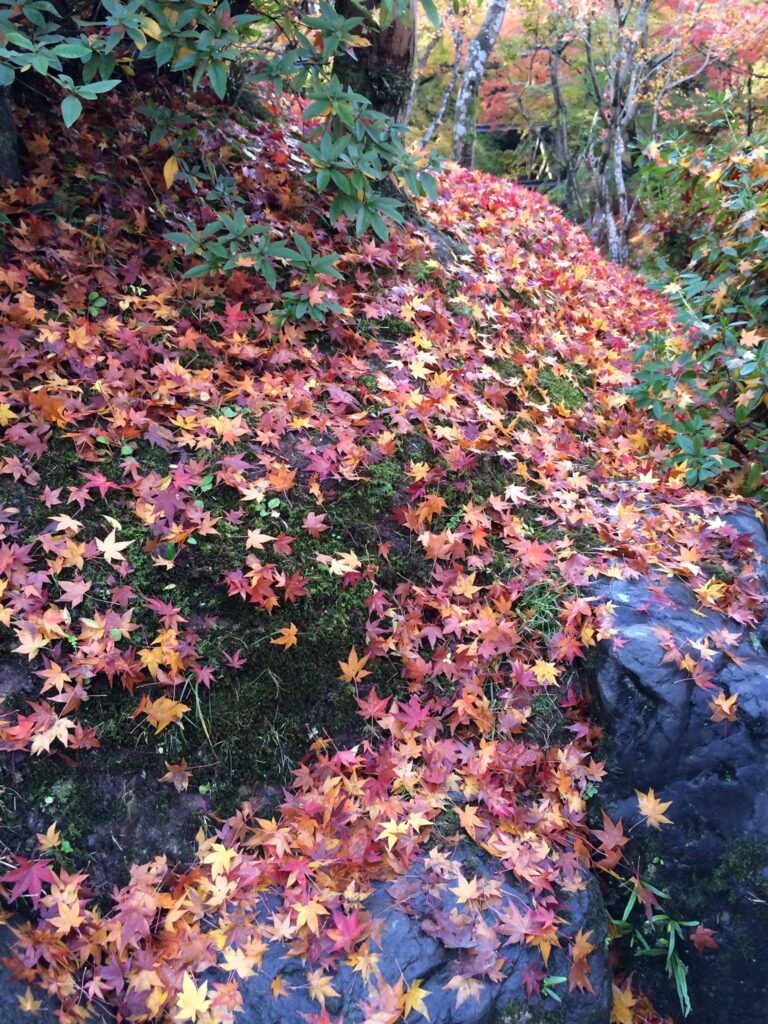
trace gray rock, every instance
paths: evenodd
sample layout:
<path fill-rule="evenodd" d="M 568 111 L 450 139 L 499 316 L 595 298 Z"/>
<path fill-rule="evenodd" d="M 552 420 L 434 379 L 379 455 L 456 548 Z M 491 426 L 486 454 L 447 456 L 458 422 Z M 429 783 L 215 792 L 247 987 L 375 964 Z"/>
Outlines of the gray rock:
<path fill-rule="evenodd" d="M 589 680 L 597 716 L 604 726 L 608 775 L 600 793 L 610 817 L 629 824 L 639 820 L 635 792 L 654 788 L 659 799 L 673 801 L 667 813 L 674 824 L 659 831 L 638 828 L 642 874 L 654 884 L 671 892 L 673 910 L 684 918 L 696 918 L 718 931 L 719 949 L 699 955 L 689 946 L 689 985 L 694 1008 L 689 1020 L 698 1024 L 716 1024 L 743 1019 L 768 1024 L 768 975 L 762 965 L 768 925 L 768 666 L 764 630 L 745 628 L 715 611 L 704 609 L 683 582 L 658 579 L 614 580 L 596 587 L 594 593 L 613 602 L 620 643 L 604 643 Z M 706 691 L 695 685 L 688 673 L 661 661 L 663 653 L 655 628 L 670 630 L 680 651 L 699 656 L 687 644 L 723 627 L 742 634 L 732 660 L 720 651 L 708 665 L 715 686 L 729 695 L 738 692 L 737 722 L 713 723 L 708 703 L 717 690 Z M 742 510 L 727 517 L 730 526 L 752 537 L 757 590 L 768 591 L 768 538 L 752 511 Z M 661 997 L 661 1009 L 675 1011 L 674 999 Z"/>
<path fill-rule="evenodd" d="M 522 976 L 528 967 L 541 967 L 539 951 L 525 944 L 502 946 L 498 955 L 505 958 L 504 980 L 494 983 L 484 978 L 477 998 L 469 998 L 458 1007 L 455 992 L 444 988 L 475 950 L 473 936 L 456 937 L 451 947 L 428 933 L 437 912 L 449 912 L 456 905 L 446 886 L 442 894 L 443 906 L 434 906 L 434 895 L 425 901 L 419 891 L 423 867 L 419 862 L 399 887 L 378 886 L 365 907 L 385 923 L 378 952 L 378 966 L 385 982 L 393 986 L 402 977 L 409 988 L 418 978 L 429 994 L 424 999 L 432 1024 L 493 1024 L 558 1020 L 564 1024 L 607 1024 L 610 1016 L 611 978 L 605 947 L 606 915 L 599 887 L 593 878 L 583 891 L 568 896 L 561 913 L 569 922 L 566 933 L 574 936 L 580 928 L 591 932 L 595 951 L 590 955 L 592 994 L 578 992 L 569 994 L 560 986 L 564 1001 L 559 1005 L 551 999 L 527 998 Z M 285 947 L 274 944 L 265 954 L 261 971 L 243 984 L 245 1008 L 240 1018 L 244 1024 L 301 1024 L 303 1014 L 318 1014 L 319 1005 L 308 997 L 305 964 L 286 955 Z M 343 963 L 333 975 L 333 986 L 339 996 L 327 999 L 327 1010 L 332 1020 L 350 1024 L 360 1024 L 366 1017 L 362 1004 L 370 994 L 362 975 Z M 549 975 L 567 976 L 570 963 L 564 952 L 554 949 L 548 967 Z M 524 890 L 510 876 L 504 885 L 518 906 L 531 905 Z M 275 1001 L 270 986 L 277 973 L 282 975 L 289 993 Z M 414 1011 L 409 1016 L 409 1023 L 421 1024 L 425 1017 Z M 403 899 L 402 892 L 410 889 L 415 893 L 411 899 Z"/>
<path fill-rule="evenodd" d="M 14 938 L 9 926 L 13 921 L 0 925 L 0 1024 L 22 1024 L 26 1021 L 33 1021 L 37 1024 L 55 1024 L 55 1017 L 52 1004 L 39 989 L 33 988 L 33 996 L 41 1002 L 41 1007 L 35 1014 L 22 1012 L 19 1001 L 25 994 L 27 987 L 26 983 L 14 979 L 10 970 L 2 961 L 9 957 Z"/>

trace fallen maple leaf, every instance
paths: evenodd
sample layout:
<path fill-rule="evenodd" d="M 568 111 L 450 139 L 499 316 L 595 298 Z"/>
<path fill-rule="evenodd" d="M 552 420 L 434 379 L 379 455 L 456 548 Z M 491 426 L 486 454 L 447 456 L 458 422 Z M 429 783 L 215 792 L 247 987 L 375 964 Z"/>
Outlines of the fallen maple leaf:
<path fill-rule="evenodd" d="M 103 539 L 96 538 L 95 542 L 98 549 L 102 554 L 105 560 L 110 564 L 116 561 L 123 561 L 124 559 L 122 552 L 131 545 L 134 541 L 117 541 L 115 528 Z"/>
<path fill-rule="evenodd" d="M 418 978 L 413 981 L 410 987 L 406 989 L 403 1010 L 403 1015 L 406 1017 L 413 1011 L 420 1013 L 425 1019 L 430 1020 L 429 1014 L 424 1001 L 426 996 L 430 995 L 430 991 L 423 988 L 422 983 L 423 979 Z"/>
<path fill-rule="evenodd" d="M 166 774 L 160 777 L 157 781 L 171 783 L 178 793 L 184 791 L 188 788 L 192 774 L 187 769 L 187 762 L 184 757 L 179 764 L 171 764 L 165 762 L 167 770 Z"/>
<path fill-rule="evenodd" d="M 45 833 L 37 833 L 36 835 L 42 852 L 61 846 L 61 836 L 57 829 L 57 824 L 54 820 Z"/>
<path fill-rule="evenodd" d="M 338 678 L 345 682 L 359 682 L 371 673 L 364 668 L 369 659 L 368 654 L 359 659 L 354 646 L 349 653 L 347 662 L 339 660 L 339 663 L 342 673 Z"/>
<path fill-rule="evenodd" d="M 282 646 L 286 650 L 298 644 L 297 638 L 298 630 L 296 624 L 290 623 L 288 627 L 283 627 L 278 631 L 279 636 L 269 641 L 273 644 Z"/>
<path fill-rule="evenodd" d="M 738 692 L 732 693 L 730 697 L 726 697 L 725 693 L 721 690 L 716 697 L 709 701 L 709 706 L 712 711 L 711 721 L 718 723 L 724 721 L 735 722 L 737 719 L 736 711 L 738 703 Z"/>
<path fill-rule="evenodd" d="M 134 718 L 143 713 L 155 729 L 156 734 L 162 731 L 171 723 L 180 721 L 184 714 L 191 709 L 183 703 L 164 696 L 154 701 L 145 696 L 130 717 Z"/>
<path fill-rule="evenodd" d="M 637 796 L 640 813 L 645 818 L 648 825 L 659 830 L 662 824 L 672 824 L 671 819 L 667 818 L 664 813 L 671 805 L 672 801 L 663 802 L 656 798 L 653 788 L 650 788 L 648 792 L 645 794 L 638 790 L 635 791 Z"/>
<path fill-rule="evenodd" d="M 691 939 L 699 954 L 703 954 L 705 948 L 714 949 L 718 948 L 718 943 L 715 938 L 716 932 L 700 923 L 691 934 Z"/>
<path fill-rule="evenodd" d="M 193 1022 L 208 1011 L 212 1001 L 208 994 L 208 983 L 204 982 L 198 987 L 189 973 L 185 972 L 182 984 L 182 991 L 178 997 L 174 1014 L 174 1020 L 178 1022 L 189 1021 Z"/>

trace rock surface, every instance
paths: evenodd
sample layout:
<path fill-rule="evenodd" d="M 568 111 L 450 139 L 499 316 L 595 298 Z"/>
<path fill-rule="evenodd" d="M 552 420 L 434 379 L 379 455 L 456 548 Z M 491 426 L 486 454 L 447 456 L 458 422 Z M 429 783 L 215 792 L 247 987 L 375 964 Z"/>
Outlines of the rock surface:
<path fill-rule="evenodd" d="M 590 980 L 595 993 L 567 992 L 561 983 L 562 1004 L 551 999 L 527 998 L 522 976 L 528 967 L 538 971 L 542 964 L 538 949 L 524 943 L 502 946 L 499 955 L 505 957 L 504 980 L 493 983 L 483 978 L 475 993 L 459 1004 L 456 991 L 444 988 L 461 970 L 461 964 L 478 951 L 479 934 L 459 935 L 447 943 L 429 933 L 442 914 L 449 914 L 458 907 L 448 887 L 442 888 L 436 900 L 433 888 L 424 883 L 424 864 L 419 863 L 394 886 L 379 886 L 366 903 L 366 909 L 385 922 L 380 941 L 377 964 L 385 983 L 396 986 L 401 978 L 409 989 L 418 978 L 428 994 L 423 999 L 432 1024 L 607 1024 L 610 1018 L 611 978 L 605 946 L 606 914 L 599 888 L 593 878 L 582 891 L 569 895 L 561 915 L 570 922 L 565 932 L 572 937 L 580 929 L 590 933 L 596 949 L 590 956 Z M 309 998 L 305 964 L 286 956 L 284 947 L 274 944 L 265 955 L 261 971 L 243 984 L 245 1008 L 241 1018 L 244 1024 L 287 1024 L 304 1020 L 302 1014 L 318 1014 L 318 1004 Z M 363 975 L 344 964 L 333 977 L 333 987 L 339 995 L 328 998 L 326 1006 L 331 1020 L 359 1024 L 367 1018 L 362 1005 L 371 997 Z M 549 976 L 567 976 L 571 962 L 561 950 L 553 949 L 547 969 Z M 520 909 L 531 904 L 523 889 L 510 877 L 504 886 Z M 276 975 L 281 975 L 288 994 L 275 1001 L 270 988 Z M 409 1024 L 421 1024 L 426 1018 L 414 1009 L 408 1016 Z"/>
<path fill-rule="evenodd" d="M 34 1013 L 21 1011 L 20 1000 L 24 998 L 28 985 L 14 979 L 10 971 L 3 963 L 3 959 L 9 956 L 14 937 L 9 927 L 0 923 L 0 1024 L 22 1024 L 26 1021 L 33 1021 L 37 1024 L 54 1024 L 56 1018 L 51 1004 L 39 989 L 34 989 L 33 998 L 40 1001 L 41 1005 Z"/>
<path fill-rule="evenodd" d="M 719 949 L 697 955 L 690 945 L 687 952 L 693 1013 L 688 1019 L 696 1024 L 721 1024 L 728 1021 L 768 1022 L 768 975 L 762 963 L 768 926 L 768 659 L 765 627 L 747 628 L 703 607 L 683 582 L 660 579 L 612 580 L 595 591 L 614 603 L 618 642 L 604 643 L 590 681 L 597 714 L 607 733 L 603 751 L 609 772 L 600 794 L 607 813 L 629 825 L 638 819 L 635 790 L 655 789 L 657 798 L 673 803 L 667 813 L 674 823 L 658 832 L 640 828 L 641 874 L 655 885 L 670 891 L 674 912 L 686 919 L 697 919 L 718 932 Z M 688 672 L 671 663 L 664 664 L 660 630 L 669 630 L 680 653 L 703 659 L 693 644 L 723 629 L 739 636 L 705 663 L 715 689 L 697 688 Z M 761 523 L 748 511 L 726 517 L 740 533 L 753 535 L 755 587 L 767 592 L 768 541 Z M 709 702 L 720 688 L 729 696 L 738 693 L 737 721 L 713 722 Z M 672 999 L 662 1008 L 671 1013 L 677 1008 Z"/>

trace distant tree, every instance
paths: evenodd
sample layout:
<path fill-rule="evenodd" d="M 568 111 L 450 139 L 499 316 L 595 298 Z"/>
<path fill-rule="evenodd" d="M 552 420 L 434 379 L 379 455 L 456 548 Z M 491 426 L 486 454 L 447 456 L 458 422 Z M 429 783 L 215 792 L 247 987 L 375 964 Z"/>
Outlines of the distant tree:
<path fill-rule="evenodd" d="M 640 155 L 670 121 L 691 125 L 691 97 L 703 87 L 724 86 L 735 92 L 744 83 L 747 128 L 752 128 L 754 119 L 751 85 L 757 79 L 753 68 L 768 49 L 768 5 L 747 0 L 534 0 L 522 0 L 526 15 L 519 25 L 519 39 L 504 45 L 500 65 L 492 79 L 497 111 L 501 93 L 530 130 L 546 119 L 549 163 L 554 178 L 562 183 L 564 204 L 569 214 L 587 222 L 594 238 L 603 244 L 614 261 L 628 260 L 629 240 L 638 211 L 639 193 L 628 186 Z"/>
<path fill-rule="evenodd" d="M 456 102 L 453 136 L 453 154 L 456 161 L 463 166 L 471 167 L 473 163 L 479 93 L 490 54 L 497 42 L 509 0 L 491 0 L 479 30 L 468 46 L 467 53 Z"/>

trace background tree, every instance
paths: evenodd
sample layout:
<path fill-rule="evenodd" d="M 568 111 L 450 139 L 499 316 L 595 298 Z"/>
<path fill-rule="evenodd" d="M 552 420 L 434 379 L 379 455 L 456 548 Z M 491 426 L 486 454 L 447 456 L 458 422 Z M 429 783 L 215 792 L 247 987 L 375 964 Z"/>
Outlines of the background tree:
<path fill-rule="evenodd" d="M 467 53 L 456 102 L 453 135 L 453 156 L 462 166 L 471 167 L 473 162 L 475 134 L 477 121 L 477 111 L 479 94 L 489 56 L 498 39 L 507 6 L 508 0 L 491 0 L 479 30 L 467 49 Z"/>
<path fill-rule="evenodd" d="M 569 214 L 587 222 L 592 235 L 606 246 L 611 258 L 625 262 L 629 255 L 629 239 L 639 211 L 640 193 L 629 185 L 641 154 L 668 123 L 692 126 L 697 118 L 691 101 L 706 88 L 726 86 L 734 92 L 751 77 L 768 41 L 768 11 L 762 3 L 697 0 L 691 5 L 673 0 L 535 0 L 526 4 L 527 14 L 516 37 L 500 46 L 500 65 L 485 88 L 495 96 L 497 117 L 504 116 L 499 96 L 506 96 L 506 116 L 520 117 L 531 129 L 546 118 L 548 159 L 551 175 L 560 185 L 562 200 Z"/>

